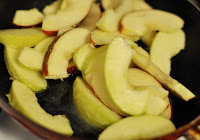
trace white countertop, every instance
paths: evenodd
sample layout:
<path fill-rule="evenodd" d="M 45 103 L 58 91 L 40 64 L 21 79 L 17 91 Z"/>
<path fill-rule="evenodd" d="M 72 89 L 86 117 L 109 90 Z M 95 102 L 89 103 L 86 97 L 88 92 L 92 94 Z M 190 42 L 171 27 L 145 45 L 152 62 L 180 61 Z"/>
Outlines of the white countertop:
<path fill-rule="evenodd" d="M 1 111 L 0 116 L 0 140 L 41 140 L 41 138 L 39 138 L 24 128 L 20 125 L 14 120 L 10 117 L 3 111 Z"/>

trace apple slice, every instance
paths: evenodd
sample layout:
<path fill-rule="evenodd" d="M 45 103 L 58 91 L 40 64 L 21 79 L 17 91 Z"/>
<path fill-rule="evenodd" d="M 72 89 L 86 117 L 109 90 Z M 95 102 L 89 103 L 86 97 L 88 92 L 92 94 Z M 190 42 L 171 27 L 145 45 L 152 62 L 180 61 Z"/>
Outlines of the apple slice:
<path fill-rule="evenodd" d="M 42 71 L 42 67 L 44 58 L 44 54 L 34 49 L 29 47 L 25 47 L 21 52 L 17 60 L 24 66 L 32 70 L 38 71 Z"/>
<path fill-rule="evenodd" d="M 69 5 L 70 1 L 68 0 L 62 0 L 61 4 L 60 5 L 59 10 L 65 10 Z"/>
<path fill-rule="evenodd" d="M 112 41 L 110 45 L 98 48 L 93 54 L 87 57 L 82 67 L 82 73 L 84 78 L 104 104 L 119 114 L 126 116 L 129 115 L 139 115 L 145 113 L 147 103 L 149 98 L 149 94 L 153 94 L 154 92 L 158 92 L 158 90 L 154 88 L 149 89 L 144 87 L 137 88 L 132 87 L 128 82 L 126 77 L 129 65 L 131 61 L 132 55 L 132 49 L 123 39 L 118 37 Z M 169 93 L 164 90 L 160 91 L 159 92 L 163 93 L 164 96 Z M 159 108 L 167 105 L 164 101 L 163 104 L 157 108 Z"/>
<path fill-rule="evenodd" d="M 73 56 L 73 60 L 76 66 L 79 70 L 83 70 L 82 69 L 83 64 L 87 57 L 93 53 L 96 49 L 93 44 L 87 43 L 87 44 L 80 48 L 75 52 Z"/>
<path fill-rule="evenodd" d="M 42 12 L 46 15 L 49 15 L 56 14 L 56 13 L 60 7 L 62 0 L 57 0 L 55 1 L 49 5 L 45 6 Z"/>
<path fill-rule="evenodd" d="M 31 89 L 36 92 L 41 90 L 46 89 L 47 85 L 47 81 L 43 78 L 41 72 L 37 72 L 37 71 L 30 70 L 21 65 L 17 60 L 19 55 L 21 51 L 21 49 L 14 48 L 7 46 L 5 46 L 4 54 L 6 66 L 10 75 L 11 75 L 11 78 L 14 79 L 18 80 L 26 85 Z"/>
<path fill-rule="evenodd" d="M 111 125 L 104 130 L 100 135 L 98 139 L 100 140 L 111 139 L 151 139 L 168 134 L 174 132 L 176 129 L 174 124 L 169 120 L 159 116 L 147 115 L 144 115 L 140 116 L 133 116 L 126 118 L 123 119 Z"/>
<path fill-rule="evenodd" d="M 175 56 L 182 50 L 185 48 L 185 35 L 184 31 L 180 29 L 174 32 L 168 33 L 160 32 L 156 35 L 155 39 L 154 39 L 150 49 L 150 60 L 163 71 L 167 74 L 170 75 L 171 67 L 171 58 Z"/>
<path fill-rule="evenodd" d="M 169 103 L 169 105 L 166 110 L 162 113 L 159 115 L 167 119 L 171 120 L 172 118 L 172 108 L 171 103 L 169 98 L 166 98 L 168 99 L 164 99 Z"/>
<path fill-rule="evenodd" d="M 178 16 L 174 14 L 160 10 L 145 10 L 143 11 L 139 11 L 128 14 L 122 18 L 121 23 L 121 33 L 127 35 L 142 36 L 146 34 L 149 30 L 151 31 L 155 31 L 157 30 L 165 32 L 172 32 L 182 28 L 184 24 L 184 21 Z M 168 24 L 169 20 L 171 24 Z"/>
<path fill-rule="evenodd" d="M 27 47 L 25 46 L 31 47 L 35 46 L 38 42 L 48 37 L 42 32 L 40 28 L 27 28 L 25 29 L 12 29 L 0 30 L 0 43 L 4 44 L 6 46 L 10 46 L 16 48 L 20 48 Z"/>
<path fill-rule="evenodd" d="M 149 58 L 140 53 L 138 50 L 133 47 L 133 52 L 134 52 L 132 57 L 132 61 L 139 67 L 145 71 L 151 74 L 155 78 L 165 87 L 170 90 L 174 94 L 178 97 L 186 101 L 190 100 L 191 99 L 196 97 L 192 92 L 183 85 L 176 80 L 171 77 L 158 68 L 158 67 L 151 62 Z"/>
<path fill-rule="evenodd" d="M 114 3 L 113 4 L 118 2 L 120 4 L 116 4 L 119 6 L 114 10 L 113 10 L 112 6 L 110 6 L 106 8 L 104 13 L 100 20 L 97 23 L 97 27 L 102 30 L 104 31 L 111 32 L 118 31 L 120 27 L 120 22 L 122 17 L 129 13 L 133 11 L 152 9 L 145 1 L 141 0 L 122 0 L 114 2 L 115 1 L 111 0 L 110 4 Z"/>
<path fill-rule="evenodd" d="M 13 24 L 17 25 L 15 26 L 26 27 L 32 27 L 40 24 L 40 22 L 41 24 L 45 16 L 37 9 L 35 8 L 28 10 L 17 10 L 15 13 L 15 15 L 13 19 Z"/>
<path fill-rule="evenodd" d="M 120 36 L 124 38 L 125 39 L 130 40 L 134 42 L 139 40 L 139 37 L 133 36 L 128 36 L 120 34 L 120 32 L 119 31 L 113 32 L 107 32 L 100 30 L 96 29 L 98 30 L 94 30 L 91 34 L 91 40 L 94 45 L 105 45 L 110 43 L 116 36 Z"/>
<path fill-rule="evenodd" d="M 78 27 L 85 28 L 91 31 L 92 31 L 97 28 L 96 24 L 97 22 L 100 18 L 102 14 L 101 11 L 99 4 L 97 4 L 94 2 L 93 2 L 90 10 L 86 18 L 82 21 Z"/>
<path fill-rule="evenodd" d="M 34 92 L 27 87 L 27 86 L 20 82 L 16 80 L 14 80 L 11 86 L 11 88 L 8 95 L 9 102 L 13 108 L 14 108 L 28 118 L 34 122 L 48 129 L 65 135 L 70 135 L 70 137 L 73 133 L 73 131 L 71 127 L 68 119 L 63 115 L 57 115 L 53 116 L 50 114 L 49 114 L 43 109 L 41 107 L 37 101 L 37 98 Z"/>
<path fill-rule="evenodd" d="M 148 50 L 150 50 L 150 48 L 155 37 L 157 33 L 156 31 L 148 31 L 145 35 L 141 37 L 141 41 L 146 45 Z"/>
<path fill-rule="evenodd" d="M 81 28 L 76 28 L 72 30 L 63 34 L 62 35 L 57 37 L 51 45 L 50 45 L 48 50 L 45 56 L 43 66 L 43 77 L 45 77 L 47 79 L 58 79 L 67 78 L 68 76 L 67 70 L 68 62 L 71 59 L 74 52 L 84 45 L 89 42 L 89 39 L 90 33 L 87 29 Z"/>
<path fill-rule="evenodd" d="M 111 110 L 107 107 L 95 96 L 93 91 L 81 77 L 77 77 L 73 85 L 73 96 L 76 106 L 80 112 L 83 117 L 90 123 L 99 128 L 103 129 L 115 122 L 123 118 L 121 116 Z"/>
<path fill-rule="evenodd" d="M 42 53 L 46 53 L 50 44 L 54 41 L 56 37 L 52 36 L 54 37 L 49 37 L 39 42 L 35 45 L 34 49 L 41 52 Z"/>
<path fill-rule="evenodd" d="M 119 4 L 120 5 L 122 0 L 101 0 L 101 3 L 104 10 L 105 10 L 109 7 L 110 7 L 115 10 L 118 6 L 119 8 Z"/>
<path fill-rule="evenodd" d="M 77 26 L 70 26 L 72 27 L 63 28 L 58 30 L 57 35 L 58 36 L 62 35 L 62 34 L 75 28 Z"/>
<path fill-rule="evenodd" d="M 71 0 L 68 7 L 67 8 L 63 10 L 59 10 L 55 15 L 47 15 L 43 21 L 42 28 L 46 33 L 49 32 L 55 32 L 59 30 L 60 29 L 70 27 L 75 25 L 82 21 L 87 15 L 91 7 L 92 1 L 93 0 Z"/>

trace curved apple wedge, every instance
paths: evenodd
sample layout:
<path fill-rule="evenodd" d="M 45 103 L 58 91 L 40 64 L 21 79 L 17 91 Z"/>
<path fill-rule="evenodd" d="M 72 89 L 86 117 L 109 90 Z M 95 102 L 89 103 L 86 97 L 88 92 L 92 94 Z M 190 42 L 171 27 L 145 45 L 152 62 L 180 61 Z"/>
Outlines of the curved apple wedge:
<path fill-rule="evenodd" d="M 144 115 L 140 116 L 134 116 L 126 118 L 123 119 L 111 125 L 104 130 L 100 135 L 98 139 L 101 140 L 116 139 L 114 140 L 125 139 L 129 140 L 132 139 L 150 139 L 158 137 L 175 131 L 176 129 L 174 124 L 169 120 L 159 116 L 147 115 Z"/>
<path fill-rule="evenodd" d="M 113 123 L 123 118 L 115 112 L 114 112 L 111 110 L 106 106 L 97 98 L 92 90 L 89 86 L 81 77 L 77 77 L 74 83 L 73 88 L 73 95 L 76 106 L 80 112 L 83 117 L 89 122 L 95 126 L 103 129 Z"/>
<path fill-rule="evenodd" d="M 67 68 L 69 60 L 71 59 L 74 52 L 84 45 L 89 42 L 90 33 L 91 32 L 86 29 L 82 28 L 76 28 L 57 37 L 54 41 L 49 47 L 49 49 L 46 54 L 44 59 L 43 68 L 43 77 L 45 77 L 47 79 L 59 79 L 66 78 L 68 77 Z"/>
<path fill-rule="evenodd" d="M 50 114 L 49 114 L 43 109 L 41 107 L 37 101 L 37 98 L 34 92 L 27 87 L 27 86 L 20 82 L 16 80 L 14 80 L 11 86 L 11 88 L 8 95 L 9 102 L 13 108 L 14 108 L 24 115 L 25 116 L 34 122 L 46 128 L 56 132 L 59 133 L 66 135 L 72 135 L 73 133 L 73 131 L 71 127 L 68 119 L 63 115 L 59 115 L 53 116 Z"/>
<path fill-rule="evenodd" d="M 157 30 L 165 32 L 172 32 L 182 28 L 184 24 L 184 21 L 178 16 L 174 14 L 160 10 L 145 10 L 143 11 L 139 11 L 128 14 L 122 18 L 121 23 L 121 33 L 127 35 L 143 36 L 144 35 L 150 30 L 151 31 L 157 31 Z M 171 24 L 168 24 L 169 20 Z"/>
<path fill-rule="evenodd" d="M 165 106 L 166 108 L 166 104 L 161 97 L 163 94 L 165 99 L 169 92 L 163 89 L 161 90 L 157 90 L 157 88 L 139 87 L 134 87 L 132 86 L 128 83 L 127 74 L 130 62 L 131 62 L 132 55 L 134 55 L 132 49 L 122 38 L 118 37 L 117 36 L 110 44 L 106 52 L 104 68 L 105 86 L 111 99 L 117 107 L 117 108 L 126 113 L 132 115 L 140 115 L 146 112 L 146 107 L 148 107 L 148 102 L 150 98 L 149 97 L 153 98 L 157 100 L 163 101 L 163 104 L 156 108 L 161 108 Z M 158 93 L 162 93 L 160 95 L 156 94 Z"/>
<path fill-rule="evenodd" d="M 46 89 L 47 85 L 47 81 L 43 78 L 41 72 L 39 72 L 27 69 L 27 68 L 20 64 L 17 60 L 19 55 L 20 55 L 21 51 L 21 49 L 18 49 L 7 46 L 5 46 L 5 48 L 4 53 L 6 66 L 10 75 L 11 75 L 12 79 L 18 80 L 26 85 L 34 91 L 39 91 L 45 89 Z"/>
<path fill-rule="evenodd" d="M 94 0 L 71 0 L 68 6 L 63 10 L 58 10 L 56 14 L 54 15 L 47 15 L 43 21 L 42 25 L 42 29 L 46 32 L 58 31 L 60 29 L 70 27 L 76 25 L 82 21 L 87 15 L 91 7 L 92 1 Z"/>

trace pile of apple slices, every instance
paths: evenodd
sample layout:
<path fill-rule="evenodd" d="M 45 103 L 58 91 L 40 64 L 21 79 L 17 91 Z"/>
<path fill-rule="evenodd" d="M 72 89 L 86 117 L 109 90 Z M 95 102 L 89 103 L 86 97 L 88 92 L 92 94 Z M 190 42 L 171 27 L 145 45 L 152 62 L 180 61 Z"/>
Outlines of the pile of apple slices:
<path fill-rule="evenodd" d="M 115 138 L 113 133 L 117 133 L 117 138 L 138 139 L 143 139 L 157 137 L 175 131 L 175 127 L 170 120 L 172 117 L 172 106 L 168 95 L 170 91 L 183 100 L 188 101 L 196 96 L 184 86 L 170 76 L 171 64 L 171 58 L 179 53 L 185 46 L 185 34 L 182 29 L 184 22 L 180 17 L 174 14 L 160 10 L 154 9 L 143 0 L 102 0 L 101 2 L 104 12 L 102 13 L 100 9 L 100 5 L 91 0 L 58 0 L 47 6 L 41 12 L 35 8 L 28 10 L 17 10 L 13 20 L 13 24 L 24 29 L 9 29 L 0 31 L 0 42 L 5 45 L 5 62 L 9 73 L 13 81 L 11 89 L 8 95 L 9 103 L 20 112 L 35 122 L 47 128 L 62 134 L 72 135 L 73 131 L 67 118 L 62 116 L 52 116 L 44 111 L 37 102 L 34 92 L 38 92 L 47 88 L 47 79 L 65 79 L 77 69 L 82 72 L 82 77 L 77 77 L 73 86 L 73 92 L 74 102 L 81 115 L 90 123 L 95 126 L 102 129 L 108 128 L 100 135 L 99 139 Z M 139 40 L 143 41 L 148 47 L 149 53 L 136 43 Z M 26 106 L 32 106 L 33 110 L 28 110 Z M 45 124 L 50 122 L 55 123 L 50 126 Z M 40 114 L 41 118 L 34 114 Z M 43 122 L 44 118 L 49 121 Z M 63 128 L 65 123 L 67 129 Z M 127 129 L 131 131 L 123 132 Z M 57 127 L 53 126 L 58 123 Z M 167 21 L 171 21 L 169 25 Z M 24 106 L 22 102 L 26 102 Z"/>

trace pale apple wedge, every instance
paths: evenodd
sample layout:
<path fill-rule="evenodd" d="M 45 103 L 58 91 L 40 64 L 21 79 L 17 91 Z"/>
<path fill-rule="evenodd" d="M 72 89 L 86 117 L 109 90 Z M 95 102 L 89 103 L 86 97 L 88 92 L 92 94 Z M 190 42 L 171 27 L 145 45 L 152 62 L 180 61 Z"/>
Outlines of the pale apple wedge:
<path fill-rule="evenodd" d="M 139 40 L 139 37 L 133 36 L 128 36 L 120 34 L 120 32 L 119 31 L 113 32 L 107 32 L 97 29 L 98 30 L 94 30 L 91 34 L 91 42 L 95 45 L 105 45 L 110 43 L 116 36 L 120 36 L 125 39 L 128 40 L 130 40 L 134 42 Z"/>
<path fill-rule="evenodd" d="M 54 41 L 56 37 L 52 36 L 54 37 L 49 37 L 37 43 L 34 47 L 34 49 L 41 52 L 42 53 L 46 53 L 50 44 Z"/>
<path fill-rule="evenodd" d="M 157 30 L 165 32 L 172 32 L 177 30 L 183 28 L 184 24 L 184 21 L 178 16 L 174 14 L 160 10 L 146 10 L 142 11 L 139 11 L 130 13 L 123 17 L 121 21 L 121 33 L 127 35 L 142 36 L 146 34 L 149 30 L 152 31 L 157 31 Z M 170 21 L 170 24 L 168 24 L 168 21 Z"/>
<path fill-rule="evenodd" d="M 75 28 L 77 26 L 70 26 L 72 27 L 63 28 L 58 30 L 57 35 L 58 36 L 62 35 L 62 34 Z"/>
<path fill-rule="evenodd" d="M 86 58 L 93 53 L 96 49 L 93 44 L 87 43 L 87 44 L 80 48 L 75 52 L 73 56 L 73 60 L 76 66 L 79 70 L 82 70 L 82 66 Z"/>
<path fill-rule="evenodd" d="M 13 19 L 13 24 L 17 25 L 15 26 L 26 27 L 31 27 L 41 24 L 39 23 L 43 23 L 42 22 L 45 17 L 38 9 L 34 8 L 33 9 L 27 10 L 17 10 L 15 13 L 15 15 Z"/>
<path fill-rule="evenodd" d="M 100 135 L 98 139 L 101 140 L 106 140 L 111 139 L 115 140 L 126 139 L 128 140 L 133 139 L 151 139 L 168 134 L 175 131 L 176 129 L 175 125 L 169 120 L 159 116 L 147 115 L 143 115 L 141 116 L 133 116 L 126 118 L 123 119 L 111 125 L 104 130 Z"/>
<path fill-rule="evenodd" d="M 11 86 L 11 88 L 8 95 L 7 94 L 9 101 L 10 105 L 22 114 L 32 121 L 48 129 L 62 134 L 71 136 L 73 133 L 73 131 L 70 125 L 70 123 L 68 119 L 63 115 L 57 115 L 53 116 L 50 114 L 49 114 L 43 109 L 41 107 L 37 101 L 37 98 L 34 92 L 25 85 L 22 83 L 16 80 L 14 80 Z"/>
<path fill-rule="evenodd" d="M 119 7 L 119 6 L 121 2 L 121 0 L 101 0 L 101 4 L 104 10 L 108 8 L 109 7 L 113 8 L 111 9 L 117 9 L 115 8 Z"/>
<path fill-rule="evenodd" d="M 9 73 L 10 74 L 12 79 L 14 79 L 18 80 L 26 85 L 31 89 L 36 92 L 41 90 L 46 89 L 47 85 L 47 81 L 43 78 L 41 72 L 37 72 L 37 71 L 30 70 L 21 65 L 17 60 L 19 55 L 21 51 L 21 49 L 18 49 L 7 46 L 5 46 L 4 54 L 6 66 Z"/>
<path fill-rule="evenodd" d="M 132 87 L 128 82 L 126 75 L 131 61 L 132 55 L 132 49 L 123 39 L 118 37 L 111 42 L 108 46 L 104 46 L 99 48 L 91 55 L 87 57 L 83 65 L 82 70 L 83 77 L 92 88 L 100 99 L 105 104 L 114 111 L 120 114 L 125 116 L 132 115 L 139 115 L 145 113 L 147 103 L 149 98 L 149 94 L 153 94 L 155 92 L 159 92 L 154 88 L 149 89 L 144 87 L 136 88 L 138 87 Z M 169 93 L 164 90 L 158 91 L 165 96 Z M 160 100 L 164 100 L 161 97 Z M 157 107 L 160 108 L 161 106 Z"/>
<path fill-rule="evenodd" d="M 42 32 L 40 28 L 27 28 L 25 29 L 12 29 L 0 30 L 0 43 L 4 44 L 6 46 L 10 46 L 16 48 L 20 48 L 27 47 L 25 46 L 31 47 L 35 46 L 38 42 L 48 37 Z"/>
<path fill-rule="evenodd" d="M 44 7 L 44 8 L 42 12 L 46 15 L 56 14 L 56 13 L 60 7 L 62 0 L 57 0 L 52 3 Z"/>
<path fill-rule="evenodd" d="M 90 123 L 99 128 L 103 129 L 112 124 L 123 118 L 115 112 L 114 112 L 111 110 L 100 101 L 94 94 L 94 93 L 87 83 L 80 77 L 77 77 L 73 85 L 73 96 L 76 106 L 80 112 L 81 115 Z"/>
<path fill-rule="evenodd" d="M 154 39 L 150 49 L 150 60 L 158 67 L 164 72 L 169 75 L 170 75 L 171 69 L 171 58 L 175 56 L 182 50 L 185 48 L 185 40 L 186 42 L 185 34 L 183 30 L 177 30 L 177 31 L 169 33 L 160 32 L 156 35 L 155 39 Z"/>
<path fill-rule="evenodd" d="M 134 11 L 152 9 L 145 1 L 141 0 L 122 0 L 114 2 L 115 1 L 111 0 L 113 2 L 109 2 L 112 3 L 110 4 L 119 2 L 118 7 L 115 9 L 113 9 L 111 5 L 106 8 L 104 13 L 100 20 L 99 20 L 97 24 L 98 28 L 104 31 L 112 32 L 114 31 L 118 31 L 120 27 L 120 22 L 122 17 L 129 13 Z"/>
<path fill-rule="evenodd" d="M 44 54 L 34 49 L 29 47 L 25 47 L 21 52 L 17 60 L 24 66 L 28 68 L 29 69 L 37 71 L 42 71 L 42 67 L 44 58 Z"/>
<path fill-rule="evenodd" d="M 81 22 L 87 15 L 91 7 L 92 1 L 93 0 L 71 0 L 68 7 L 67 8 L 63 10 L 59 10 L 55 15 L 47 15 L 43 21 L 42 28 L 45 32 L 57 31 L 60 29 L 70 27 L 75 25 Z"/>
<path fill-rule="evenodd" d="M 97 4 L 94 2 L 93 2 L 90 10 L 86 18 L 82 21 L 78 27 L 85 28 L 91 31 L 92 31 L 97 28 L 96 24 L 99 19 L 100 19 L 102 14 L 101 11 L 99 4 Z"/>
<path fill-rule="evenodd" d="M 48 50 L 45 56 L 43 66 L 43 77 L 45 77 L 47 79 L 58 79 L 67 78 L 68 76 L 67 69 L 69 60 L 72 58 L 74 52 L 84 45 L 89 42 L 90 33 L 91 32 L 86 29 L 82 28 L 76 28 L 72 30 L 63 34 L 62 35 L 57 37 L 51 45 L 50 45 Z"/>
<path fill-rule="evenodd" d="M 170 90 L 174 94 L 180 98 L 186 101 L 190 100 L 191 99 L 196 97 L 192 92 L 183 85 L 176 80 L 171 77 L 161 70 L 154 64 L 150 61 L 150 59 L 145 56 L 138 51 L 137 49 L 133 48 L 134 55 L 132 57 L 132 61 L 139 67 L 145 71 L 151 74 L 155 78 L 165 87 Z"/>

